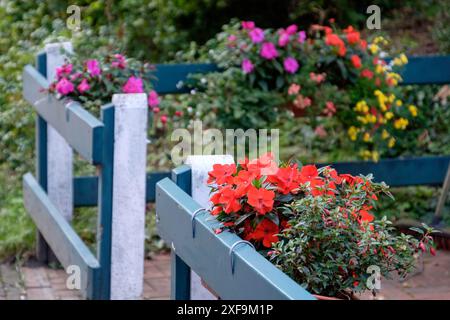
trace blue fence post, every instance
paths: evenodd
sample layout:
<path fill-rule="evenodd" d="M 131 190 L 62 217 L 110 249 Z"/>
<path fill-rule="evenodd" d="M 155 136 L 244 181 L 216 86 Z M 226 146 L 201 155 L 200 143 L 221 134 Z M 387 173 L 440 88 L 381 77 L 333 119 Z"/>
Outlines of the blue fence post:
<path fill-rule="evenodd" d="M 174 251 L 172 248 L 171 255 L 171 300 L 190 300 L 190 295 L 191 269 L 180 257 L 176 255 L 176 247 Z M 191 196 L 191 169 L 187 166 L 183 166 L 178 168 L 177 168 L 172 171 L 172 180 L 184 191 Z"/>
<path fill-rule="evenodd" d="M 36 122 L 36 130 L 35 134 L 36 140 L 36 173 L 37 179 L 43 190 L 47 191 L 47 123 L 41 116 L 37 115 Z M 41 233 L 37 230 L 36 243 L 36 254 L 37 260 L 43 263 L 47 263 L 49 259 L 49 253 L 51 250 L 45 240 Z M 36 68 L 45 78 L 47 75 L 47 56 L 45 52 L 41 52 L 36 57 Z"/>
<path fill-rule="evenodd" d="M 92 299 L 99 299 L 106 300 L 110 299 L 111 262 L 111 248 L 112 226 L 113 176 L 114 140 L 114 107 L 111 103 L 102 107 L 101 114 L 101 119 L 104 124 L 102 152 L 102 164 L 100 170 L 98 188 L 98 193 L 99 197 L 98 202 L 98 216 L 97 257 L 100 264 L 100 272 L 98 276 L 93 278 Z"/>

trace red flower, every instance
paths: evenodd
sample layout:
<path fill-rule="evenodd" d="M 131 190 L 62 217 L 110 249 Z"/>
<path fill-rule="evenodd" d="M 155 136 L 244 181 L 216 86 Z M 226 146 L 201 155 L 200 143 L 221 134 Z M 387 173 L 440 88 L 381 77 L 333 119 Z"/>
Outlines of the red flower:
<path fill-rule="evenodd" d="M 239 171 L 238 175 L 234 177 L 234 183 L 237 187 L 235 191 L 237 196 L 241 197 L 245 195 L 247 192 L 253 181 L 256 177 L 256 174 L 250 172 L 245 170 L 240 170 L 242 171 Z"/>
<path fill-rule="evenodd" d="M 299 171 L 298 173 L 297 165 L 293 165 L 295 166 L 291 166 L 284 168 L 279 168 L 276 175 L 268 177 L 268 181 L 276 185 L 279 191 L 284 194 L 292 193 L 296 193 L 299 186 L 300 178 Z"/>
<path fill-rule="evenodd" d="M 213 170 L 208 173 L 209 177 L 207 183 L 210 184 L 214 182 L 215 182 L 219 185 L 225 184 L 228 183 L 232 183 L 233 179 L 232 175 L 236 173 L 236 165 L 234 164 L 228 164 L 230 165 L 225 164 L 223 165 L 219 164 L 215 164 L 214 166 L 213 164 Z"/>
<path fill-rule="evenodd" d="M 306 165 L 301 168 L 300 174 L 300 178 L 302 182 L 303 183 L 309 181 L 318 177 L 318 171 L 315 165 Z"/>
<path fill-rule="evenodd" d="M 254 208 L 256 212 L 263 215 L 272 210 L 274 201 L 275 194 L 273 191 L 262 188 L 258 189 L 254 186 L 250 186 L 247 195 L 248 199 L 248 203 Z"/>
<path fill-rule="evenodd" d="M 361 76 L 366 78 L 368 79 L 372 79 L 373 77 L 373 72 L 368 69 L 364 69 L 361 73 Z"/>
<path fill-rule="evenodd" d="M 360 57 L 357 55 L 352 55 L 351 58 L 351 62 L 355 68 L 360 69 L 362 65 Z"/>
<path fill-rule="evenodd" d="M 268 153 L 263 155 L 257 159 L 253 160 L 248 163 L 247 167 L 249 171 L 256 174 L 257 175 L 265 175 L 267 176 L 276 174 L 278 170 L 278 166 L 276 162 L 274 161 L 274 157 L 272 153 L 270 152 Z"/>
<path fill-rule="evenodd" d="M 275 235 L 279 233 L 279 229 L 278 227 L 275 223 L 268 219 L 264 219 L 261 223 L 260 222 L 253 232 L 248 235 L 248 238 L 251 239 L 258 241 L 262 241 L 262 243 L 265 247 L 269 248 L 273 245 L 271 244 L 279 241 L 278 237 Z"/>
<path fill-rule="evenodd" d="M 338 48 L 338 55 L 343 56 L 345 55 L 346 51 L 345 44 L 341 38 L 337 35 L 332 33 L 330 33 L 326 35 L 325 39 L 325 43 L 328 45 Z"/>
<path fill-rule="evenodd" d="M 360 33 L 357 31 L 351 26 L 347 27 L 349 28 L 343 30 L 346 34 L 347 38 L 347 41 L 351 44 L 355 44 L 359 42 L 360 42 Z"/>
<path fill-rule="evenodd" d="M 217 191 L 209 200 L 215 205 L 219 205 L 219 204 L 223 207 L 223 211 L 228 214 L 234 212 L 238 212 L 242 207 L 239 201 L 239 197 L 233 189 L 229 186 L 225 186 Z"/>

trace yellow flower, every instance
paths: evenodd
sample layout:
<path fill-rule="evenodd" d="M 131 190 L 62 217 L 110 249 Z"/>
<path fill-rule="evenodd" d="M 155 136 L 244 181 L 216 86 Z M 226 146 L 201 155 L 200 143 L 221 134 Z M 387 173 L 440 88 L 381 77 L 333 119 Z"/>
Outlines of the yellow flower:
<path fill-rule="evenodd" d="M 404 63 L 402 61 L 399 57 L 395 57 L 397 58 L 394 58 L 393 63 L 395 66 L 400 66 Z"/>
<path fill-rule="evenodd" d="M 351 140 L 354 141 L 357 139 L 357 134 L 358 136 L 359 129 L 355 128 L 357 127 L 351 126 L 348 130 L 348 134 Z"/>
<path fill-rule="evenodd" d="M 364 133 L 363 137 L 363 141 L 366 142 L 370 142 L 371 140 L 371 135 L 367 132 L 365 133 Z"/>
<path fill-rule="evenodd" d="M 394 94 L 390 94 L 388 99 L 389 103 L 393 103 L 395 99 L 395 95 Z"/>
<path fill-rule="evenodd" d="M 354 108 L 354 110 L 358 112 L 366 113 L 370 110 L 369 109 L 367 105 L 366 101 L 363 100 L 358 102 L 357 103 Z"/>
<path fill-rule="evenodd" d="M 409 105 L 408 107 L 409 111 L 413 117 L 416 117 L 418 113 L 417 111 L 417 107 L 413 105 Z"/>
<path fill-rule="evenodd" d="M 390 136 L 387 130 L 385 129 L 383 129 L 382 134 L 382 139 L 386 139 Z"/>
<path fill-rule="evenodd" d="M 378 44 L 377 46 L 374 42 L 373 44 L 370 44 L 369 47 L 370 52 L 374 55 L 377 54 L 377 53 L 379 50 Z"/>
<path fill-rule="evenodd" d="M 357 116 L 357 120 L 363 124 L 367 124 L 369 122 L 365 119 L 367 118 L 362 116 Z"/>
<path fill-rule="evenodd" d="M 361 157 L 365 160 L 369 160 L 371 157 L 371 152 L 368 150 L 361 150 L 360 153 Z"/>
<path fill-rule="evenodd" d="M 395 102 L 396 106 L 401 107 L 403 104 L 402 100 L 398 100 Z"/>
<path fill-rule="evenodd" d="M 408 63 L 408 59 L 406 55 L 403 53 L 399 55 L 399 57 L 403 64 L 407 64 Z"/>
<path fill-rule="evenodd" d="M 375 69 L 375 72 L 378 74 L 380 74 L 384 72 L 385 70 L 385 69 L 382 65 L 378 64 Z"/>
<path fill-rule="evenodd" d="M 388 120 L 392 119 L 394 116 L 394 114 L 390 111 L 389 111 L 385 113 L 385 119 Z"/>
<path fill-rule="evenodd" d="M 388 147 L 390 148 L 394 147 L 394 146 L 396 142 L 395 138 L 391 137 L 388 142 Z"/>
<path fill-rule="evenodd" d="M 377 151 L 373 151 L 372 154 L 372 159 L 374 162 L 378 162 L 379 158 L 379 153 Z"/>
<path fill-rule="evenodd" d="M 408 119 L 400 118 L 394 121 L 394 127 L 399 130 L 405 130 L 409 123 Z"/>
<path fill-rule="evenodd" d="M 377 119 L 375 115 L 371 114 L 366 114 L 366 117 L 365 115 L 367 123 L 376 123 Z"/>

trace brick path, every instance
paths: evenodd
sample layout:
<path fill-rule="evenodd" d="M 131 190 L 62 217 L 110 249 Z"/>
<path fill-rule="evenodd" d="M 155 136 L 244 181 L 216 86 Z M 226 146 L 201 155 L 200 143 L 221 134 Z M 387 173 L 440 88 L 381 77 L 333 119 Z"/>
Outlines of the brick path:
<path fill-rule="evenodd" d="M 0 300 L 35 299 L 81 299 L 76 291 L 69 290 L 65 288 L 66 274 L 62 269 L 53 269 L 40 265 L 35 262 L 30 262 L 20 268 L 6 264 L 0 265 Z M 437 257 L 425 257 L 424 262 L 424 271 L 402 282 L 397 279 L 390 280 L 382 279 L 382 290 L 375 299 L 450 299 L 450 252 L 438 251 Z M 151 260 L 145 260 L 144 288 L 143 299 L 168 299 L 170 290 L 170 256 L 166 254 L 158 254 Z M 360 299 L 374 299 L 370 294 L 365 294 Z"/>

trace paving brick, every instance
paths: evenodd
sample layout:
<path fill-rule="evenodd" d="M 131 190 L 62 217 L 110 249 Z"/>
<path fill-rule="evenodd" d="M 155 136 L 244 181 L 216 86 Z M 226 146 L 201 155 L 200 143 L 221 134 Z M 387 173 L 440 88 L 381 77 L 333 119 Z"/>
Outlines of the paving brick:
<path fill-rule="evenodd" d="M 40 288 L 28 288 L 26 291 L 28 301 L 29 300 L 55 300 L 55 296 L 52 289 L 49 287 L 42 287 Z"/>
<path fill-rule="evenodd" d="M 46 268 L 44 267 L 31 268 L 29 267 L 23 267 L 21 271 L 24 275 L 25 283 L 25 287 L 27 288 L 31 288 L 50 287 L 50 282 L 47 276 Z"/>

